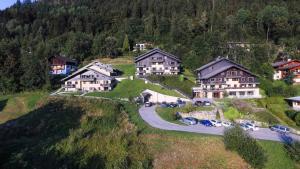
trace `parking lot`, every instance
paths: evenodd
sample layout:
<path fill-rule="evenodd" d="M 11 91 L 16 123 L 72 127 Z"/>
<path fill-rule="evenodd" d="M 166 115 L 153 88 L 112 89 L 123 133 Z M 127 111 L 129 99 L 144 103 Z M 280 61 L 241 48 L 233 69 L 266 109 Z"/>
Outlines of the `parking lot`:
<path fill-rule="evenodd" d="M 193 125 L 181 125 L 168 122 L 160 118 L 158 114 L 155 111 L 156 106 L 147 107 L 143 106 L 139 109 L 139 113 L 143 120 L 151 126 L 155 128 L 158 128 L 164 130 L 180 131 L 198 133 L 216 135 L 223 135 L 225 128 L 226 127 L 207 127 L 203 125 L 199 124 Z M 278 141 L 282 141 L 288 137 L 288 138 L 293 139 L 300 140 L 300 136 L 291 133 L 287 134 L 282 134 L 278 132 L 274 131 L 272 131 L 268 128 L 260 128 L 259 130 L 255 131 L 249 131 L 249 134 L 253 137 L 257 139 L 265 140 Z"/>

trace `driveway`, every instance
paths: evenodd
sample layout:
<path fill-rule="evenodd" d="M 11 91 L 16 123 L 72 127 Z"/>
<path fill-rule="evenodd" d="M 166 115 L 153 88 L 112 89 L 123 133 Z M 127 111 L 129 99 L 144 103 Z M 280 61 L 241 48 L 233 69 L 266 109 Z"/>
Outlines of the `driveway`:
<path fill-rule="evenodd" d="M 181 131 L 188 132 L 205 134 L 218 135 L 223 135 L 224 131 L 224 127 L 206 127 L 202 125 L 195 125 L 187 126 L 171 123 L 164 120 L 158 115 L 155 111 L 156 106 L 149 107 L 145 107 L 143 106 L 139 109 L 139 113 L 143 120 L 151 126 L 159 129 L 173 131 Z M 251 136 L 257 139 L 264 140 L 279 141 L 283 141 L 283 135 L 273 131 L 267 128 L 261 128 L 260 130 L 256 131 L 249 132 Z M 293 134 L 289 134 L 287 135 L 293 139 L 300 140 L 300 136 Z"/>

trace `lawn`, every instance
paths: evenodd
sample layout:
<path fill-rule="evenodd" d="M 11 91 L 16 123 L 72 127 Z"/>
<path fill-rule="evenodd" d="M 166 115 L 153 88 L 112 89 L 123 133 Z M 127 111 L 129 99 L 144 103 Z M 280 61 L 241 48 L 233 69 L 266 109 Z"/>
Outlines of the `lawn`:
<path fill-rule="evenodd" d="M 134 76 L 135 74 L 135 69 L 136 71 L 135 66 L 134 64 L 122 64 L 120 65 L 114 65 L 114 69 L 115 68 L 121 71 L 122 73 L 122 75 L 120 76 L 126 77 L 130 76 Z"/>
<path fill-rule="evenodd" d="M 48 93 L 44 92 L 26 92 L 24 93 L 23 93 L 11 95 L 0 96 L 0 124 L 12 119 L 14 119 L 23 115 L 36 108 L 36 106 L 48 96 Z"/>
<path fill-rule="evenodd" d="M 182 73 L 186 78 L 192 82 L 196 82 L 196 78 L 194 73 L 188 69 L 184 69 L 183 73 Z"/>
<path fill-rule="evenodd" d="M 254 100 L 256 101 L 258 106 L 266 108 L 269 111 L 275 116 L 276 116 L 280 123 L 286 125 L 293 126 L 291 127 L 296 127 L 296 126 L 295 122 L 290 119 L 285 113 L 285 111 L 289 109 L 288 105 L 285 101 L 284 98 L 280 97 L 268 97 L 266 98 Z"/>
<path fill-rule="evenodd" d="M 293 169 L 295 168 L 295 164 L 289 157 L 286 153 L 284 147 L 282 143 L 267 141 L 259 141 L 259 143 L 263 148 L 265 150 L 268 160 L 265 165 L 265 169 Z"/>
<path fill-rule="evenodd" d="M 188 80 L 190 79 L 185 78 L 181 81 L 179 77 L 180 76 L 149 76 L 148 79 L 154 82 L 157 82 L 172 89 L 176 89 L 191 97 L 192 97 L 192 86 L 193 88 L 196 84 L 192 81 Z"/>
<path fill-rule="evenodd" d="M 137 79 L 133 79 L 135 80 L 124 80 L 117 84 L 117 85 L 112 91 L 106 92 L 95 92 L 87 94 L 87 96 L 98 96 L 116 99 L 121 98 L 133 98 L 139 96 L 141 92 L 147 89 L 149 89 L 158 92 L 162 94 L 178 97 L 183 97 L 183 96 L 175 91 L 163 88 L 157 85 L 149 84 L 150 83 L 146 84 L 145 83 L 143 80 Z"/>

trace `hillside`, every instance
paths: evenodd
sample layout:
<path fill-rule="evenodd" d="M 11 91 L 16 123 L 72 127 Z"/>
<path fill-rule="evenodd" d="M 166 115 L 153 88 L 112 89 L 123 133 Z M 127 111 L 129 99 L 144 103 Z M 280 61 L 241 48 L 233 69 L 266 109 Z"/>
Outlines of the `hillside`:
<path fill-rule="evenodd" d="M 33 3 L 28 0 L 24 4 L 19 3 L 8 9 L 0 12 L 0 93 L 8 93 L 41 88 L 51 89 L 52 77 L 48 75 L 49 68 L 47 64 L 48 58 L 59 53 L 75 59 L 82 65 L 82 61 L 102 57 L 116 58 L 125 55 L 138 55 L 127 50 L 132 49 L 135 43 L 147 41 L 159 47 L 180 57 L 183 61 L 183 65 L 191 71 L 220 55 L 227 56 L 251 69 L 255 73 L 261 76 L 269 78 L 272 72 L 270 64 L 276 57 L 279 48 L 284 52 L 288 52 L 292 58 L 299 58 L 299 26 L 298 21 L 300 17 L 299 12 L 300 5 L 297 0 L 283 1 L 278 0 L 262 1 L 257 0 L 253 1 L 243 0 L 238 1 L 194 0 L 166 0 L 162 1 L 152 0 L 118 0 L 114 1 L 108 0 L 87 0 L 83 1 L 75 0 L 63 0 L 41 1 Z M 250 47 L 231 46 L 229 42 L 241 42 Z M 123 42 L 127 34 L 129 46 L 123 46 Z"/>
<path fill-rule="evenodd" d="M 38 108 L 21 117 L 16 120 L 8 122 L 0 126 L 0 168 L 83 168 L 148 168 L 151 161 L 145 150 L 145 146 L 141 143 L 140 138 L 137 134 L 137 129 L 133 123 L 129 122 L 128 115 L 121 104 L 114 102 L 98 100 L 90 100 L 71 98 L 67 99 L 55 98 L 51 98 Z"/>
<path fill-rule="evenodd" d="M 225 149 L 222 137 L 158 130 L 150 127 L 140 118 L 135 105 L 124 102 L 117 102 L 98 99 L 95 100 L 72 97 L 51 97 L 44 100 L 36 105 L 34 109 L 13 120 L 7 122 L 0 125 L 0 168 L 18 168 L 22 169 L 31 168 L 43 169 L 54 168 L 90 169 L 97 168 L 152 168 L 157 169 L 172 168 L 184 168 L 188 165 L 191 168 L 227 168 L 231 169 L 244 168 L 250 167 L 236 152 L 232 152 Z M 281 143 L 260 141 L 268 157 L 265 169 L 271 169 L 294 168 L 294 162 L 287 156 Z M 5 109 L 11 105 L 3 104 Z M 31 98 L 30 93 L 26 97 Z M 14 100 L 9 100 L 9 102 L 14 102 Z"/>

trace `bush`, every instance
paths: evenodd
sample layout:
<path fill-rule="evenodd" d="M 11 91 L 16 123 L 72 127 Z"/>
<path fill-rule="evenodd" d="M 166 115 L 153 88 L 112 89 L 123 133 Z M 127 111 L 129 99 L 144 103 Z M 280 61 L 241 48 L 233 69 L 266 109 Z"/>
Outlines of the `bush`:
<path fill-rule="evenodd" d="M 225 131 L 224 136 L 224 142 L 226 149 L 228 149 L 232 151 L 235 151 L 246 161 L 254 168 L 260 169 L 263 168 L 265 163 L 267 159 L 264 151 L 262 147 L 258 144 L 256 140 L 243 131 L 240 127 L 235 127 Z"/>
<path fill-rule="evenodd" d="M 296 113 L 298 114 L 296 115 L 294 120 L 299 127 L 300 125 L 300 113 Z"/>
<path fill-rule="evenodd" d="M 297 162 L 300 162 L 300 143 L 299 141 L 295 141 L 293 142 L 286 142 L 284 146 L 285 148 L 287 153 L 291 158 L 292 159 Z"/>
<path fill-rule="evenodd" d="M 226 111 L 224 113 L 225 118 L 232 120 L 236 119 L 241 117 L 241 113 L 236 109 L 232 107 L 231 107 Z"/>
<path fill-rule="evenodd" d="M 296 114 L 297 116 L 298 112 L 293 110 L 288 110 L 286 111 L 285 112 L 285 113 L 290 119 L 295 120 Z"/>

